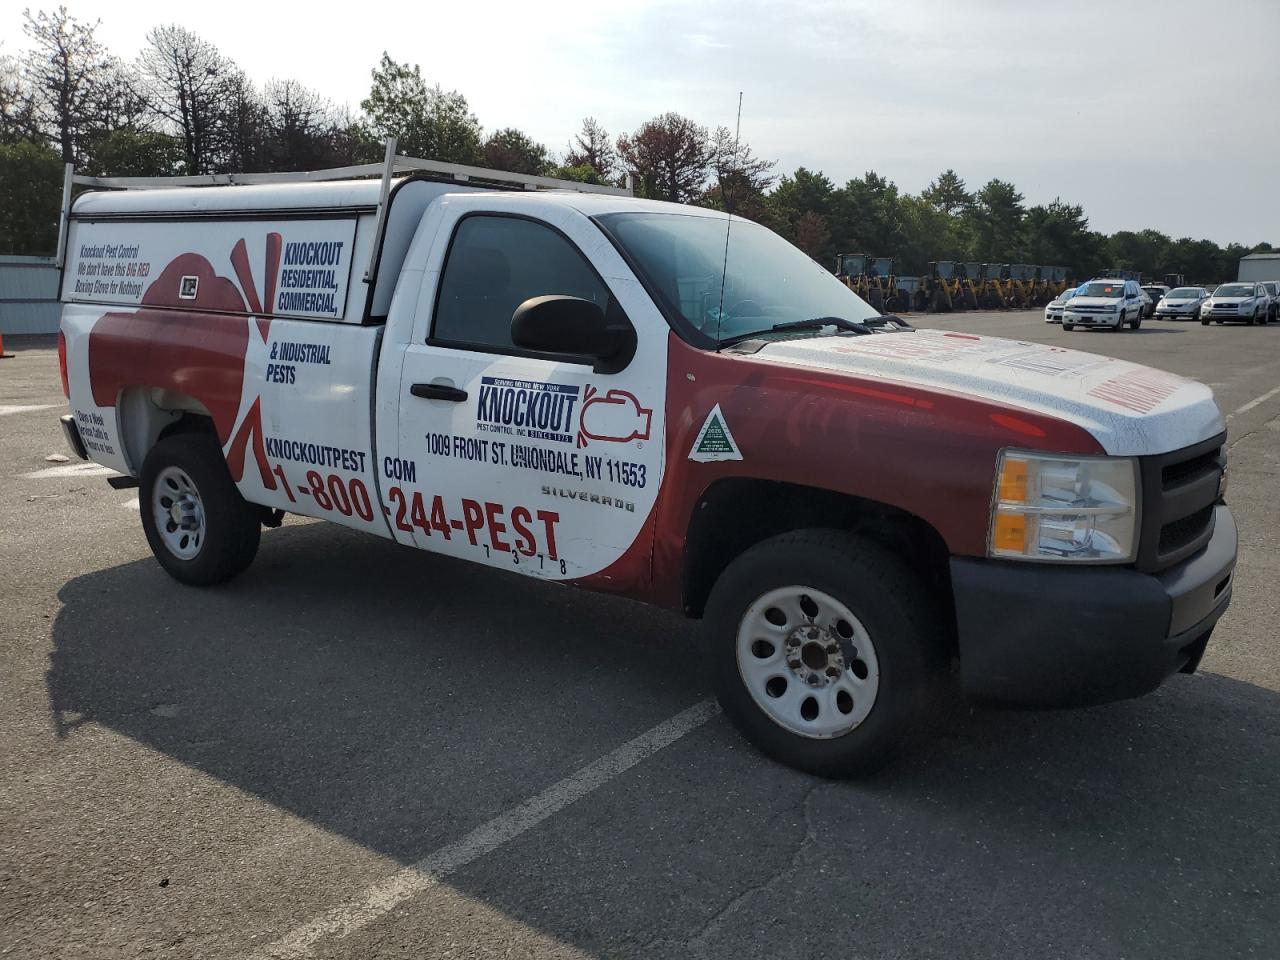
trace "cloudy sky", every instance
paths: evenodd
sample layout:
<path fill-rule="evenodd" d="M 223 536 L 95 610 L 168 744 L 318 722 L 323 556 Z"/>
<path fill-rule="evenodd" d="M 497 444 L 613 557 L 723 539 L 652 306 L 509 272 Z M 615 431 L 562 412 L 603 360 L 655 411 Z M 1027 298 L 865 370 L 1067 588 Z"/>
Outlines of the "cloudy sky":
<path fill-rule="evenodd" d="M 1013 181 L 1033 204 L 1060 198 L 1083 205 L 1094 227 L 1108 232 L 1152 226 L 1176 236 L 1280 244 L 1280 3 L 1275 0 L 1065 0 L 1052 4 L 987 0 L 900 0 L 894 3 L 628 0 L 624 3 L 490 2 L 483 4 L 325 4 L 229 0 L 190 6 L 152 0 L 117 5 L 63 0 L 74 16 L 101 20 L 100 36 L 117 56 L 135 56 L 150 25 L 176 20 L 216 44 L 258 81 L 292 76 L 341 104 L 357 107 L 381 52 L 421 65 L 425 79 L 464 93 L 486 129 L 516 125 L 560 152 L 584 115 L 594 115 L 615 135 L 669 109 L 708 125 L 732 125 L 738 90 L 745 92 L 742 137 L 785 173 L 803 164 L 840 182 L 873 168 L 911 193 L 951 166 L 974 188 L 993 176 Z M 0 53 L 20 52 L 23 2 L 0 0 Z"/>

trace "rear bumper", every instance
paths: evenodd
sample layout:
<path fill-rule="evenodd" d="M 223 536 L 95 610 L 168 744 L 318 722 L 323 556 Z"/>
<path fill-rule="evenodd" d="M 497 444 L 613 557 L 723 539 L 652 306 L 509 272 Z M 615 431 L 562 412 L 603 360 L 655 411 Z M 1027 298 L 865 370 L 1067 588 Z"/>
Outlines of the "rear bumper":
<path fill-rule="evenodd" d="M 1229 508 L 1217 506 L 1213 537 L 1204 548 L 1178 565 L 1154 575 L 1127 568 L 1097 566 L 1079 568 L 955 557 L 951 561 L 962 679 L 966 692 L 976 697 L 1030 705 L 1081 705 L 1134 697 L 1149 692 L 1175 671 L 1194 672 L 1216 623 L 1230 602 L 1238 536 Z"/>
<path fill-rule="evenodd" d="M 73 415 L 68 414 L 60 416 L 60 423 L 69 447 L 81 460 L 89 460 L 87 449 L 79 432 L 78 426 Z"/>

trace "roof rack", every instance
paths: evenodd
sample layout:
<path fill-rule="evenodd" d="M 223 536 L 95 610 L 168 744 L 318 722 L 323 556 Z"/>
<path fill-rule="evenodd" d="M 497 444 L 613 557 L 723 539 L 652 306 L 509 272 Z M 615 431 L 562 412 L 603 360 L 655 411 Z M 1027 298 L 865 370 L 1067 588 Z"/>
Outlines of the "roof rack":
<path fill-rule="evenodd" d="M 165 177 L 93 177 L 74 174 L 74 164 L 66 163 L 55 264 L 60 270 L 64 265 L 68 222 L 74 185 L 113 190 L 140 190 L 182 187 L 205 187 L 319 182 L 380 177 L 382 182 L 378 200 L 374 248 L 364 279 L 368 282 L 376 265 L 382 244 L 383 229 L 392 180 L 398 175 L 422 171 L 465 183 L 473 181 L 510 187 L 515 186 L 528 190 L 555 189 L 620 196 L 633 196 L 630 174 L 625 187 L 598 185 L 405 156 L 396 153 L 397 138 L 387 138 L 384 162 L 310 171 L 263 173 L 234 173 Z"/>

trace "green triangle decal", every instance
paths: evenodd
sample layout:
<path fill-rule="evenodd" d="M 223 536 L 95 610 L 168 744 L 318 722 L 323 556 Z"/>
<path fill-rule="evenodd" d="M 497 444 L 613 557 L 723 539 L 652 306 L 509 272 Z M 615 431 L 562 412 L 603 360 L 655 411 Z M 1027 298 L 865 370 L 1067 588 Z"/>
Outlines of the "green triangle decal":
<path fill-rule="evenodd" d="M 728 436 L 722 421 L 719 416 L 713 414 L 706 427 L 696 449 L 698 453 L 733 453 L 735 449 Z"/>
<path fill-rule="evenodd" d="M 689 459 L 698 462 L 742 460 L 742 455 L 719 404 L 716 404 L 708 414 L 697 436 L 689 453 Z"/>

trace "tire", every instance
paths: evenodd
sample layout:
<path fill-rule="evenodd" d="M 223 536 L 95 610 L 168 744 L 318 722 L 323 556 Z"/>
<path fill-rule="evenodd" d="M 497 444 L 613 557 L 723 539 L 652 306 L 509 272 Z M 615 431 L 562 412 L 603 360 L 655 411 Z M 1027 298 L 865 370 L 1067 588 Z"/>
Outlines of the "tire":
<path fill-rule="evenodd" d="M 718 698 L 727 716 L 750 742 L 770 757 L 801 770 L 827 777 L 847 777 L 869 772 L 888 759 L 916 727 L 925 712 L 931 680 L 943 674 L 946 660 L 939 638 L 946 636 L 944 623 L 924 585 L 898 557 L 869 540 L 834 530 L 804 530 L 773 537 L 747 550 L 730 564 L 714 587 L 705 612 L 706 648 Z"/>
<path fill-rule="evenodd" d="M 1253 313 L 1249 320 L 1249 325 L 1259 325 L 1259 320 L 1258 311 L 1256 307 Z"/>
<path fill-rule="evenodd" d="M 1211 320 L 1207 319 L 1203 319 L 1200 321 L 1202 326 L 1209 326 Z"/>
<path fill-rule="evenodd" d="M 244 500 L 235 487 L 215 437 L 202 433 L 187 433 L 161 439 L 147 455 L 141 472 L 139 502 L 143 527 L 151 550 L 164 570 L 183 584 L 206 586 L 227 581 L 247 569 L 259 548 L 260 530 L 259 509 Z M 177 522 L 176 516 L 186 516 L 183 526 Z"/>
<path fill-rule="evenodd" d="M 1064 322 L 1062 325 L 1062 329 L 1066 332 L 1070 332 L 1074 330 L 1075 326 L 1074 324 L 1066 323 Z"/>
<path fill-rule="evenodd" d="M 1136 330 L 1140 328 L 1142 320 L 1141 313 L 1139 316 L 1129 321 L 1129 326 L 1131 330 Z"/>

